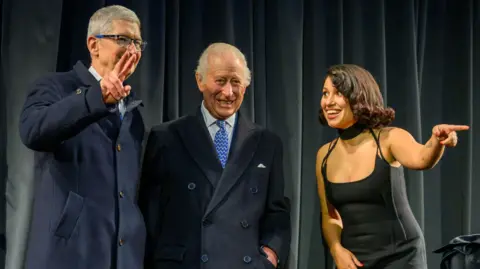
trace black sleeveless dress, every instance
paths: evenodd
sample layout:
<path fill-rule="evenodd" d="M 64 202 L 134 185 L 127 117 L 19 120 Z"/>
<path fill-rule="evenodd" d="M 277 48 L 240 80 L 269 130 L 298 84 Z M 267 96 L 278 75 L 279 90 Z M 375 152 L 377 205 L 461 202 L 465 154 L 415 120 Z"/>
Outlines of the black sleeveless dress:
<path fill-rule="evenodd" d="M 378 139 L 374 132 L 370 130 L 377 144 L 377 151 L 374 172 L 360 181 L 345 183 L 332 183 L 327 178 L 327 161 L 330 154 L 336 145 L 338 138 L 331 143 L 322 164 L 322 174 L 324 178 L 327 200 L 338 210 L 343 222 L 343 229 L 341 235 L 341 243 L 343 247 L 351 251 L 364 266 L 358 268 L 373 269 L 427 269 L 426 252 L 423 234 L 410 208 L 407 197 L 403 169 L 390 166 L 383 156 Z"/>

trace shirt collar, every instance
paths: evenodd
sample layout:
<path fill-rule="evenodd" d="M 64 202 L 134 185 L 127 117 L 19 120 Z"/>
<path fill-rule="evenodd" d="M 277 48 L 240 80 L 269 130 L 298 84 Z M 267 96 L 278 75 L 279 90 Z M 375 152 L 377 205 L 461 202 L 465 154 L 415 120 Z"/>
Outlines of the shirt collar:
<path fill-rule="evenodd" d="M 204 104 L 204 101 L 202 101 L 201 109 L 207 128 L 216 123 L 217 119 L 213 117 L 210 113 L 206 108 Z M 231 127 L 233 127 L 235 122 L 236 116 L 237 113 L 235 113 L 224 121 Z"/>
<path fill-rule="evenodd" d="M 89 66 L 91 67 L 88 69 L 90 73 L 94 76 L 97 81 L 100 81 L 102 78 L 98 73 L 93 66 Z"/>

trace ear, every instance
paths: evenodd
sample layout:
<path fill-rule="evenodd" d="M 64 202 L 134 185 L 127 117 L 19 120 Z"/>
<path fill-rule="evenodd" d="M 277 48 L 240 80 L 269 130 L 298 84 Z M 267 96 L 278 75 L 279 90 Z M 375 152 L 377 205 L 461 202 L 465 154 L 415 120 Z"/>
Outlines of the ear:
<path fill-rule="evenodd" d="M 197 72 L 198 73 L 195 73 L 196 80 L 198 88 L 199 88 L 200 92 L 204 92 L 205 89 L 205 85 L 203 81 L 201 80 L 203 79 L 201 75 Z"/>
<path fill-rule="evenodd" d="M 99 53 L 99 45 L 97 41 L 98 41 L 95 37 L 91 36 L 89 36 L 87 40 L 87 47 L 91 55 L 97 56 Z"/>
<path fill-rule="evenodd" d="M 246 87 L 244 86 L 242 86 L 240 90 L 242 95 L 244 95 L 246 91 Z"/>

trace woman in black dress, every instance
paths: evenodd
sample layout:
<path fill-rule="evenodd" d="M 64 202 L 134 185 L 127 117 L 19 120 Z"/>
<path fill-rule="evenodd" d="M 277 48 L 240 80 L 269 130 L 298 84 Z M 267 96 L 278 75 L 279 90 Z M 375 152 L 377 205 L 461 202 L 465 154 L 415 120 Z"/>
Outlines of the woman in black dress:
<path fill-rule="evenodd" d="M 425 145 L 417 143 L 410 133 L 400 128 L 388 127 L 394 117 L 394 110 L 385 107 L 378 85 L 370 73 L 361 67 L 354 65 L 335 65 L 328 70 L 323 89 L 323 95 L 321 101 L 320 122 L 338 130 L 339 137 L 321 147 L 318 152 L 316 166 L 317 181 L 322 213 L 322 231 L 338 269 L 368 268 L 383 269 L 426 269 L 426 254 L 423 234 L 412 212 L 408 203 L 403 172 L 403 167 L 420 170 L 432 168 L 439 160 L 443 154 L 445 147 L 454 147 L 457 143 L 456 131 L 469 130 L 469 126 L 449 125 L 443 124 L 433 127 L 431 137 Z"/>

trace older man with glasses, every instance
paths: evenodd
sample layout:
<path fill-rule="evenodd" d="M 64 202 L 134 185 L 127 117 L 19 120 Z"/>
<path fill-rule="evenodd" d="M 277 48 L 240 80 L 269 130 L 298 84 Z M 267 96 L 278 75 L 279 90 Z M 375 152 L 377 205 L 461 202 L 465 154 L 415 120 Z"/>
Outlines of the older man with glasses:
<path fill-rule="evenodd" d="M 145 237 L 145 225 L 136 203 L 136 188 L 139 178 L 140 159 L 145 128 L 138 106 L 142 103 L 135 96 L 130 86 L 123 83 L 135 70 L 147 43 L 141 39 L 140 21 L 134 12 L 122 6 L 109 6 L 99 10 L 91 17 L 88 28 L 87 44 L 91 57 L 91 65 L 87 67 L 79 61 L 70 72 L 51 74 L 37 80 L 26 98 L 19 125 L 21 139 L 26 146 L 35 152 L 35 193 L 26 259 L 26 269 L 113 269 L 143 269 Z"/>

